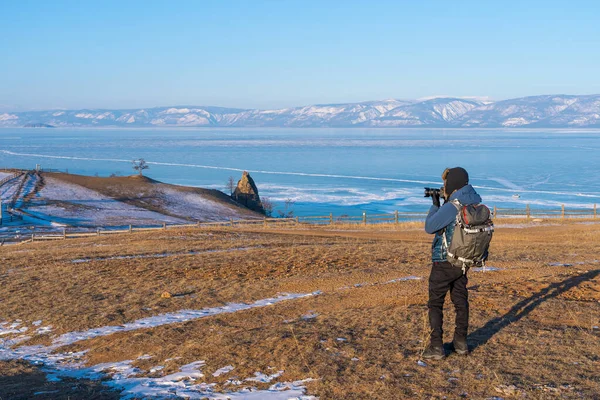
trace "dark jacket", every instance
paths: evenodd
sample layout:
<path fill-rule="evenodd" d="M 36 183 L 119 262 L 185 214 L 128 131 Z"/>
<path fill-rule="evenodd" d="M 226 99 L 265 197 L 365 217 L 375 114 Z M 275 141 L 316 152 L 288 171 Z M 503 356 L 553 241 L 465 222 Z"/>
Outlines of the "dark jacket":
<path fill-rule="evenodd" d="M 450 202 L 457 199 L 462 205 L 477 204 L 481 203 L 482 199 L 475 191 L 471 185 L 466 185 L 452 194 L 447 202 L 441 207 L 432 206 L 426 218 L 425 227 L 425 231 L 430 234 L 435 234 L 432 246 L 432 262 L 439 262 L 447 261 L 447 250 L 443 245 L 443 239 L 442 235 L 445 234 L 448 245 L 450 244 L 454 230 L 454 224 L 457 213 L 457 208 Z"/>

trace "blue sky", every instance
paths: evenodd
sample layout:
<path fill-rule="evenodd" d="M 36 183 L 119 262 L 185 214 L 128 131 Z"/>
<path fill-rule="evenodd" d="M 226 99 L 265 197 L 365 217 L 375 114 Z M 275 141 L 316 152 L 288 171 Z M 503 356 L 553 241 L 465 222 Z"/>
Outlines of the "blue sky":
<path fill-rule="evenodd" d="M 192 104 L 256 108 L 282 107 L 315 103 L 349 102 L 393 98 L 411 99 L 437 95 L 486 96 L 496 99 L 551 93 L 585 94 L 600 93 L 600 45 L 599 2 L 587 1 L 368 1 L 58 1 L 0 0 L 0 109 L 91 108 L 118 108 Z"/>

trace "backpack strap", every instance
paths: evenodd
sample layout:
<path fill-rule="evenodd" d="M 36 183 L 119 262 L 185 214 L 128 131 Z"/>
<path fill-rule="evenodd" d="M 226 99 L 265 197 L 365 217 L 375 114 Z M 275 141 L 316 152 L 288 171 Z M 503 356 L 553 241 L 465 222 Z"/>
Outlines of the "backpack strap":
<path fill-rule="evenodd" d="M 443 236 L 443 244 L 446 249 L 447 255 L 454 259 L 458 260 L 458 261 L 462 262 L 462 268 L 463 275 L 465 274 L 469 264 L 471 264 L 473 260 L 468 260 L 464 258 L 455 256 L 455 255 L 449 252 L 449 248 L 446 237 L 445 233 L 441 236 Z M 455 223 L 455 229 L 457 228 L 462 229 L 460 219 L 460 213 L 464 206 L 460 202 L 457 198 L 449 202 L 457 209 L 457 213 Z"/>
<path fill-rule="evenodd" d="M 458 199 L 455 199 L 449 202 L 454 205 L 457 209 L 457 211 L 460 211 L 463 206 Z"/>
<path fill-rule="evenodd" d="M 459 200 L 455 199 L 449 202 L 450 203 L 457 209 L 457 213 L 455 221 L 455 225 L 458 226 L 460 223 L 460 215 L 459 215 L 461 208 L 462 210 L 462 205 Z M 443 245 L 447 251 L 449 247 L 447 242 L 446 235 L 446 231 L 444 228 L 444 232 L 442 234 L 443 241 Z"/>

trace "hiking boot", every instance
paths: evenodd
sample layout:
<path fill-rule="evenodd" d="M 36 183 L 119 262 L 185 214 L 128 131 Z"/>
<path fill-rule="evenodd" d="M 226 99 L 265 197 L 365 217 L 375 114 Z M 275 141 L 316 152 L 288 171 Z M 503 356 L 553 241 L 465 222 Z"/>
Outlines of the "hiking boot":
<path fill-rule="evenodd" d="M 455 335 L 453 339 L 453 344 L 455 352 L 460 355 L 467 355 L 469 352 L 467 341 L 465 336 L 459 336 Z"/>
<path fill-rule="evenodd" d="M 429 359 L 440 360 L 444 358 L 445 357 L 445 353 L 442 345 L 438 345 L 430 343 L 425 350 L 422 355 L 423 360 L 424 359 Z"/>

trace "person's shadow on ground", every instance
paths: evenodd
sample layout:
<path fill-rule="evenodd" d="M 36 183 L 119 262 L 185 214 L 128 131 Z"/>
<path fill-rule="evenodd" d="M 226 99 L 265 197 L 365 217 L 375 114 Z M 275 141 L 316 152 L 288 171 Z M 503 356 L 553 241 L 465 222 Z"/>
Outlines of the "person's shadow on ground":
<path fill-rule="evenodd" d="M 497 333 L 507 326 L 518 321 L 526 316 L 538 306 L 545 301 L 556 297 L 572 288 L 577 286 L 583 282 L 591 280 L 600 275 L 600 270 L 593 270 L 580 275 L 573 276 L 561 282 L 554 283 L 523 300 L 514 305 L 508 312 L 501 316 L 490 320 L 483 326 L 474 331 L 468 336 L 471 352 L 478 347 L 484 345 Z"/>

